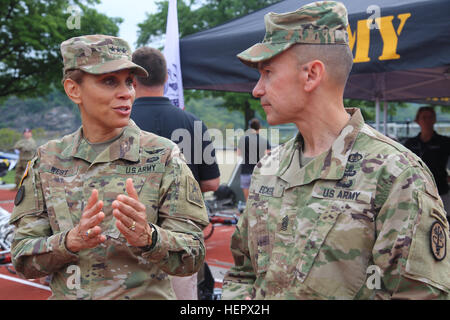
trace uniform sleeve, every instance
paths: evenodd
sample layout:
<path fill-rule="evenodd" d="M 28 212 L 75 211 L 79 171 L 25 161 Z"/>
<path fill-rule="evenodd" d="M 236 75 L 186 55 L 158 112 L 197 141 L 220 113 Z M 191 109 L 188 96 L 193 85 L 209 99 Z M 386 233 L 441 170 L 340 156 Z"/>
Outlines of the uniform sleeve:
<path fill-rule="evenodd" d="M 256 279 L 256 275 L 251 262 L 248 244 L 248 229 L 247 208 L 239 219 L 237 226 L 231 240 L 231 250 L 234 261 L 234 266 L 229 269 L 224 278 L 222 297 L 223 300 L 242 300 L 247 297 L 251 297 L 253 285 Z"/>
<path fill-rule="evenodd" d="M 179 154 L 173 154 L 169 160 L 161 184 L 159 195 L 159 206 L 158 221 L 155 227 L 157 234 L 157 241 L 150 250 L 144 252 L 142 256 L 170 275 L 181 276 L 186 276 L 197 272 L 204 262 L 205 254 L 205 248 L 202 230 L 209 224 L 208 218 L 200 189 L 190 170 Z"/>
<path fill-rule="evenodd" d="M 383 291 L 389 293 L 389 297 L 378 295 L 374 297 L 382 299 L 449 299 L 450 283 L 450 271 L 448 223 L 445 218 L 445 212 L 430 174 L 417 168 L 410 167 L 396 178 L 377 217 L 376 226 L 377 236 L 373 251 L 374 262 L 380 268 L 381 272 Z M 437 225 L 439 230 L 445 230 L 439 234 L 437 241 L 433 235 L 432 227 Z"/>
<path fill-rule="evenodd" d="M 69 264 L 78 261 L 78 256 L 68 251 L 65 245 L 66 236 L 68 231 L 53 234 L 50 225 L 44 201 L 41 184 L 39 177 L 36 171 L 36 158 L 31 161 L 30 168 L 23 181 L 22 186 L 24 195 L 22 199 L 19 191 L 16 197 L 16 204 L 10 219 L 10 223 L 15 225 L 15 229 L 14 238 L 11 247 L 12 262 L 17 272 L 25 278 L 38 278 L 51 274 Z"/>
<path fill-rule="evenodd" d="M 22 141 L 23 140 L 20 140 L 16 142 L 13 148 L 16 149 L 20 150 L 22 146 L 21 147 Z"/>

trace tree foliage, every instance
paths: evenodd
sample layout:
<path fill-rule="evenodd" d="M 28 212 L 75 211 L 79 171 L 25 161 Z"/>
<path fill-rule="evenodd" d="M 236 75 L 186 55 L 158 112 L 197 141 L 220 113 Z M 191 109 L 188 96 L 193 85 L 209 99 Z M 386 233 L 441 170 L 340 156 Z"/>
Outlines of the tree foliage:
<path fill-rule="evenodd" d="M 81 118 L 77 106 L 67 96 L 63 91 L 58 90 L 54 90 L 45 96 L 33 98 L 20 98 L 13 96 L 6 99 L 0 106 L 0 113 L 3 115 L 0 118 L 0 128 L 9 128 L 14 129 L 20 132 L 26 127 L 34 129 L 41 127 L 46 131 L 51 131 L 69 133 L 72 129 L 76 129 L 81 123 Z M 36 133 L 41 134 L 38 130 Z"/>
<path fill-rule="evenodd" d="M 359 108 L 361 111 L 365 121 L 375 121 L 376 116 L 375 103 L 374 101 L 359 100 L 353 99 L 344 99 L 344 106 L 347 108 Z M 399 112 L 399 108 L 403 109 L 409 107 L 409 104 L 405 102 L 388 102 L 388 116 L 394 117 Z M 380 108 L 381 118 L 383 113 L 384 103 L 380 101 Z M 382 121 L 382 119 L 379 120 Z"/>
<path fill-rule="evenodd" d="M 232 19 L 246 15 L 254 11 L 280 1 L 281 0 L 205 0 L 201 1 L 197 0 L 178 0 L 177 3 L 179 32 L 180 38 L 203 30 L 209 29 Z M 158 42 L 165 33 L 166 29 L 168 9 L 168 0 L 155 2 L 158 9 L 156 14 L 147 14 L 146 20 L 139 24 L 137 45 L 142 46 L 151 43 Z"/>
<path fill-rule="evenodd" d="M 12 151 L 15 143 L 20 139 L 21 139 L 22 135 L 18 132 L 12 129 L 6 128 L 1 128 L 0 131 L 0 150 Z"/>
<path fill-rule="evenodd" d="M 111 18 L 98 12 L 90 6 L 100 1 L 98 0 L 13 0 L 2 0 L 0 6 L 0 100 L 12 95 L 23 97 L 33 97 L 43 95 L 51 91 L 55 86 L 59 86 L 62 75 L 62 58 L 60 54 L 60 42 L 72 37 L 87 34 L 102 34 L 117 35 L 119 30 L 118 24 L 122 22 L 122 18 Z M 69 6 L 74 6 L 80 8 L 80 29 L 69 29 L 67 21 L 73 15 L 68 10 Z"/>
<path fill-rule="evenodd" d="M 203 1 L 189 0 L 177 0 L 179 32 L 181 37 L 207 29 L 211 28 L 235 18 L 246 15 L 254 11 L 280 1 L 278 0 L 207 0 Z M 260 104 L 248 93 L 239 93 L 215 91 L 185 90 L 185 101 L 195 98 L 218 97 L 222 98 L 222 106 L 232 110 L 238 110 L 244 113 L 245 120 L 245 127 L 247 128 L 248 122 L 255 114 L 255 110 L 262 111 Z M 165 33 L 166 29 L 168 6 L 168 1 L 157 1 L 158 12 L 154 14 L 147 14 L 146 20 L 138 25 L 138 38 L 137 42 L 138 46 L 142 46 L 159 42 Z M 265 114 L 263 111 L 259 114 Z"/>

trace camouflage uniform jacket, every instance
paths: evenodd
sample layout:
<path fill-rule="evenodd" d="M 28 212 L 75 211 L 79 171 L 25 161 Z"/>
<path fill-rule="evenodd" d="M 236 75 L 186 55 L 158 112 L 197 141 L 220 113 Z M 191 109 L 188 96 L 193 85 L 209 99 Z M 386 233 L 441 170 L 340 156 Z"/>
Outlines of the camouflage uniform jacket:
<path fill-rule="evenodd" d="M 16 229 L 11 251 L 16 270 L 27 278 L 36 278 L 51 274 L 52 299 L 175 299 L 168 275 L 189 275 L 198 271 L 204 260 L 205 250 L 202 229 L 209 223 L 199 187 L 176 145 L 169 140 L 141 130 L 130 120 L 121 137 L 98 155 L 82 136 L 81 130 L 40 147 L 23 182 L 25 193 L 23 200 L 15 206 L 10 222 L 15 224 Z M 139 200 L 146 206 L 148 222 L 154 225 L 157 233 L 157 241 L 148 252 L 129 245 L 116 227 L 111 205 L 118 194 L 126 194 L 125 182 L 130 176 L 133 180 L 134 185 L 139 194 Z M 105 218 L 100 225 L 108 240 L 95 248 L 73 253 L 64 246 L 67 232 L 77 224 L 93 188 L 99 189 L 99 199 L 104 201 Z M 76 272 L 80 273 L 81 281 L 80 286 L 74 284 Z"/>
<path fill-rule="evenodd" d="M 422 161 L 405 148 L 366 125 L 359 110 L 347 109 L 352 117 L 328 151 L 321 154 L 301 168 L 299 162 L 299 149 L 303 143 L 300 135 L 266 155 L 257 166 L 253 174 L 247 205 L 232 237 L 231 248 L 236 263 L 224 277 L 223 299 L 241 299 L 248 297 L 255 299 L 417 299 L 434 298 L 448 299 L 450 287 L 450 259 L 445 239 L 448 243 L 448 225 L 442 203 L 431 174 Z M 439 233 L 439 244 L 434 246 L 436 259 L 431 249 L 430 230 L 436 221 Z"/>
<path fill-rule="evenodd" d="M 29 139 L 22 139 L 16 142 L 15 146 L 14 144 L 14 149 L 16 149 L 20 150 L 20 161 L 28 161 L 32 159 L 35 153 L 36 149 L 36 144 L 35 139 L 31 138 Z"/>

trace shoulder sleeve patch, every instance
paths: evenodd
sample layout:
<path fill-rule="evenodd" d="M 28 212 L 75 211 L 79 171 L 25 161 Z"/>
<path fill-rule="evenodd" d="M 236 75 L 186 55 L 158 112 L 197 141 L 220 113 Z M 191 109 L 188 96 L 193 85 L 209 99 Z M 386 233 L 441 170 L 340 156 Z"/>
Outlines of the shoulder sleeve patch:
<path fill-rule="evenodd" d="M 436 211 L 444 210 L 435 199 L 426 193 L 419 191 L 419 208 L 421 212 L 416 225 L 409 253 L 406 264 L 406 276 L 428 284 L 450 293 L 450 278 L 447 271 L 450 270 L 450 260 L 448 257 L 448 248 L 449 236 L 448 231 L 440 219 L 436 219 L 443 214 L 436 215 Z"/>
<path fill-rule="evenodd" d="M 15 197 L 14 202 L 15 206 L 18 206 L 22 201 L 25 195 L 25 187 L 21 185 L 17 192 L 17 193 Z"/>
<path fill-rule="evenodd" d="M 187 201 L 200 207 L 203 208 L 204 204 L 203 205 L 202 194 L 200 188 L 196 180 L 192 177 L 188 175 L 187 178 L 187 187 L 188 189 L 186 194 L 187 198 Z"/>
<path fill-rule="evenodd" d="M 27 178 L 23 179 L 20 187 L 17 193 L 14 201 L 15 205 L 12 214 L 11 214 L 9 223 L 12 224 L 19 219 L 25 215 L 30 214 L 34 214 L 43 210 L 44 210 L 43 198 L 42 194 L 40 190 L 36 189 L 38 183 L 41 184 L 37 180 L 37 175 L 33 168 L 34 163 L 32 160 L 31 163 L 28 167 L 27 172 Z"/>
<path fill-rule="evenodd" d="M 434 257 L 437 261 L 441 261 L 446 257 L 447 247 L 447 239 L 444 227 L 440 222 L 436 221 L 432 224 L 430 232 L 430 238 L 431 250 Z"/>

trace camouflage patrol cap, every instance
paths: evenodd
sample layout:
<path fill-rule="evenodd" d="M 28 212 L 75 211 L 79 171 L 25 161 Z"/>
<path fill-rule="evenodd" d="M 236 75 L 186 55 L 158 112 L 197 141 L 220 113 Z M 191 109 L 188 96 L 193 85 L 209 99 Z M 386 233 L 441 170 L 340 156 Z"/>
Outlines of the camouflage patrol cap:
<path fill-rule="evenodd" d="M 265 15 L 264 20 L 265 21 L 266 33 L 262 43 L 258 43 L 236 56 L 245 64 L 256 69 L 258 62 L 264 61 L 270 59 L 298 43 L 309 44 L 343 44 L 348 45 L 348 34 L 346 29 L 348 24 L 347 10 L 343 4 L 339 2 L 329 1 L 321 1 L 308 4 L 292 12 L 283 13 L 279 14 L 271 12 Z"/>
<path fill-rule="evenodd" d="M 69 39 L 61 43 L 61 52 L 63 57 L 64 67 L 64 73 L 70 70 L 79 69 L 91 74 L 102 74 L 127 69 L 134 69 L 137 76 L 149 77 L 147 71 L 138 65 L 132 62 L 132 52 L 127 42 L 120 38 L 107 35 L 85 35 Z"/>

